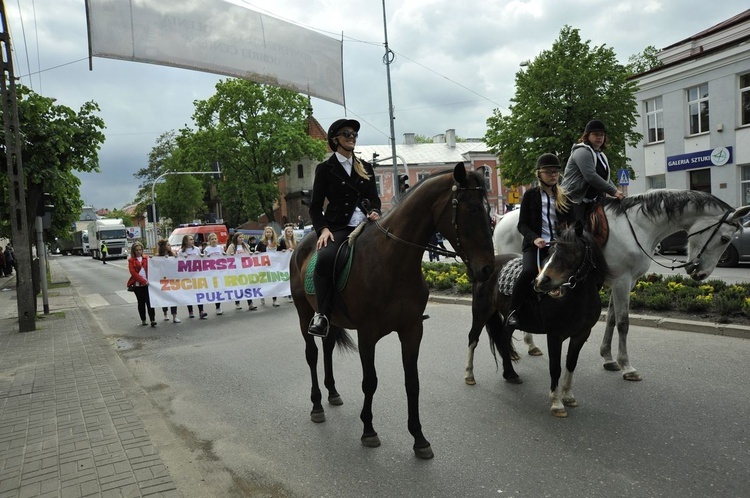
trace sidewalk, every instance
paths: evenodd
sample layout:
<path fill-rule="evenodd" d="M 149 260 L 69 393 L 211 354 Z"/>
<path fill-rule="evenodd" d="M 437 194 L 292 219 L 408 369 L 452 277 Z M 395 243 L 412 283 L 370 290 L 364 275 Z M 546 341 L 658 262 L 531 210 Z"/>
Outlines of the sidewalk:
<path fill-rule="evenodd" d="M 135 406 L 144 398 L 114 349 L 96 324 L 90 311 L 71 286 L 56 284 L 68 282 L 57 262 L 50 260 L 52 276 L 48 293 L 50 313 L 42 316 L 42 302 L 40 297 L 35 332 L 18 333 L 15 277 L 0 278 L 0 497 L 156 496 L 173 497 L 182 496 L 157 451 Z"/>

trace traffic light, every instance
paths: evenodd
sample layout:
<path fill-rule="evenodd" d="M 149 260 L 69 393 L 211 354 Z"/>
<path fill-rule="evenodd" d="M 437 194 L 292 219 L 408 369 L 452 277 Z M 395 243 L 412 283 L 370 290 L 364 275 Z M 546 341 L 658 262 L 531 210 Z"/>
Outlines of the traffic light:
<path fill-rule="evenodd" d="M 156 208 L 157 217 L 154 217 L 153 212 L 154 206 L 150 204 L 148 205 L 147 206 L 147 221 L 151 223 L 157 222 L 158 220 L 158 208 Z"/>
<path fill-rule="evenodd" d="M 408 175 L 399 175 L 398 178 L 398 188 L 399 193 L 404 193 L 410 187 L 409 182 L 408 184 L 409 179 Z"/>

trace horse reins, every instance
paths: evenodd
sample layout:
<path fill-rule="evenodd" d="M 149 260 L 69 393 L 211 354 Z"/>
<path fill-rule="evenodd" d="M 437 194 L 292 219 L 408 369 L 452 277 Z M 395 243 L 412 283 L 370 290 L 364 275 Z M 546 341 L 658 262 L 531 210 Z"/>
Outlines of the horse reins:
<path fill-rule="evenodd" d="M 452 210 L 452 217 L 451 222 L 456 233 L 456 251 L 449 251 L 433 244 L 422 245 L 405 240 L 393 234 L 390 230 L 385 228 L 381 225 L 379 220 L 375 220 L 375 224 L 386 237 L 403 244 L 425 250 L 431 251 L 447 257 L 461 257 L 463 261 L 465 258 L 461 253 L 459 232 L 459 228 L 457 220 L 458 196 L 459 191 L 468 190 L 484 190 L 482 186 L 476 187 L 460 187 L 457 183 L 452 186 L 451 204 Z"/>
<path fill-rule="evenodd" d="M 697 264 L 700 262 L 700 258 L 710 242 L 716 234 L 720 226 L 725 223 L 740 228 L 736 224 L 726 221 L 732 211 L 726 211 L 719 221 L 702 229 L 687 235 L 687 238 L 700 234 L 712 228 L 714 229 L 693 261 L 671 260 L 674 261 L 681 261 L 682 264 L 674 266 L 666 265 L 654 259 L 642 246 L 638 239 L 633 226 L 627 214 L 627 211 L 623 211 L 631 232 L 638 246 L 645 255 L 655 263 L 665 268 L 673 270 L 683 268 L 691 264 Z"/>
<path fill-rule="evenodd" d="M 567 287 L 571 289 L 575 288 L 579 282 L 583 281 L 588 277 L 589 273 L 596 265 L 593 260 L 592 248 L 589 242 L 584 239 L 583 241 L 585 248 L 585 253 L 581 263 L 575 273 L 574 273 L 569 277 L 567 282 L 561 285 L 560 287 Z M 554 244 L 560 244 L 563 242 L 555 241 Z"/>

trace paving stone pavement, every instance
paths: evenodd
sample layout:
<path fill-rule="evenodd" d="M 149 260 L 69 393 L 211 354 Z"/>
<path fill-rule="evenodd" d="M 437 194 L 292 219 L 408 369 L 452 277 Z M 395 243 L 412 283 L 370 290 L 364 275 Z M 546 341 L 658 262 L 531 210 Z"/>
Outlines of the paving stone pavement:
<path fill-rule="evenodd" d="M 51 263 L 50 314 L 36 321 L 36 332 L 18 333 L 15 277 L 0 278 L 0 497 L 80 497 L 87 496 L 136 497 L 140 496 L 173 497 L 182 496 L 162 459 L 159 455 L 122 382 L 122 365 L 117 354 L 102 333 L 89 323 L 91 315 L 70 286 L 53 286 L 66 278 L 57 264 Z"/>

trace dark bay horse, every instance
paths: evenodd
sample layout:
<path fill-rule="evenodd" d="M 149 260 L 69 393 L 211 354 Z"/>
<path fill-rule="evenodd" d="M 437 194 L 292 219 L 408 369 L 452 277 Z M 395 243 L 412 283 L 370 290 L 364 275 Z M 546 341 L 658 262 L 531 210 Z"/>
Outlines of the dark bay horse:
<path fill-rule="evenodd" d="M 432 458 L 433 452 L 421 429 L 418 400 L 419 396 L 418 358 L 423 331 L 423 316 L 429 293 L 421 268 L 423 254 L 432 235 L 437 231 L 447 238 L 456 252 L 466 263 L 468 272 L 478 281 L 486 280 L 493 271 L 494 255 L 484 179 L 479 173 L 467 170 L 460 162 L 453 170 L 428 177 L 413 187 L 388 214 L 378 222 L 368 222 L 355 242 L 353 261 L 346 286 L 340 293 L 340 304 L 334 307 L 328 336 L 323 340 L 324 382 L 329 394 L 329 403 L 336 405 L 343 403 L 335 387 L 332 362 L 332 353 L 335 345 L 352 346 L 352 341 L 345 329 L 356 329 L 363 374 L 362 386 L 364 401 L 360 416 L 364 426 L 361 443 L 372 448 L 381 444 L 373 425 L 372 403 L 377 384 L 375 365 L 375 348 L 378 341 L 393 331 L 398 334 L 401 345 L 408 409 L 408 429 L 414 439 L 415 456 L 425 459 Z M 312 377 L 311 401 L 313 405 L 310 419 L 322 423 L 325 419 L 317 373 L 318 348 L 314 337 L 306 333 L 314 311 L 315 296 L 306 294 L 304 282 L 309 262 L 316 249 L 316 234 L 311 232 L 295 249 L 290 264 L 290 284 L 305 345 L 305 353 Z"/>
<path fill-rule="evenodd" d="M 604 335 L 600 349 L 606 371 L 621 371 L 624 379 L 639 382 L 643 377 L 630 363 L 627 347 L 630 293 L 638 278 L 648 271 L 656 245 L 667 236 L 679 230 L 688 232 L 688 251 L 687 262 L 673 268 L 683 268 L 695 280 L 704 280 L 709 276 L 740 226 L 740 219 L 750 212 L 750 206 L 735 208 L 711 194 L 693 190 L 653 189 L 645 193 L 627 197 L 621 201 L 613 198 L 604 199 L 603 207 L 609 229 L 609 239 L 602 249 L 610 270 L 610 276 L 606 283 L 612 288 Z M 519 212 L 513 211 L 503 217 L 494 229 L 494 245 L 497 253 L 521 252 L 522 238 L 516 227 Z M 618 333 L 618 352 L 616 360 L 612 354 L 612 341 L 615 327 Z M 535 346 L 528 335 L 525 339 L 530 348 Z"/>
<path fill-rule="evenodd" d="M 549 256 L 534 284 L 539 299 L 532 298 L 522 305 L 520 312 L 521 324 L 528 333 L 546 334 L 549 354 L 551 412 L 557 417 L 567 417 L 565 406 L 578 406 L 571 389 L 572 378 L 580 352 L 600 316 L 602 307 L 599 295 L 599 290 L 608 274 L 608 268 L 601 250 L 594 241 L 590 233 L 583 231 L 580 223 L 575 227 L 568 228 L 552 245 Z M 487 281 L 474 284 L 472 311 L 473 324 L 469 339 L 470 351 L 466 382 L 473 385 L 473 352 L 483 325 L 487 327 L 494 355 L 499 350 L 502 360 L 504 378 L 511 383 L 522 383 L 512 364 L 512 330 L 503 325 L 510 308 L 511 295 L 502 294 L 497 282 L 504 265 L 518 255 L 498 255 L 494 273 Z M 562 345 L 567 338 L 569 343 L 562 384 L 560 385 Z"/>

